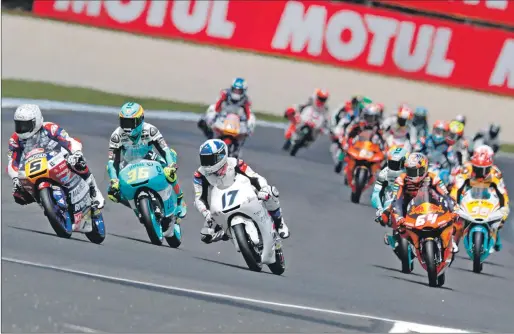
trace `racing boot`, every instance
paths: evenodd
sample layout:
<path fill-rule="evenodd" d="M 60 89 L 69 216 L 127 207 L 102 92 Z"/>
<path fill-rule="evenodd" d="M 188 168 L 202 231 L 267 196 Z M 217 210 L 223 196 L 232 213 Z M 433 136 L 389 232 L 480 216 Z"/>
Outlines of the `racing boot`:
<path fill-rule="evenodd" d="M 496 238 L 496 242 L 493 248 L 495 250 L 493 251 L 499 252 L 502 248 L 502 244 L 499 231 L 498 230 Z"/>
<path fill-rule="evenodd" d="M 102 209 L 103 208 L 105 204 L 105 200 L 100 190 L 97 185 L 96 181 L 92 173 L 87 179 L 86 181 L 89 185 L 90 189 L 90 195 L 92 199 L 93 204 L 95 204 L 98 209 Z"/>
<path fill-rule="evenodd" d="M 459 252 L 459 248 L 457 243 L 455 239 L 455 236 L 452 236 L 452 254 L 453 252 L 455 254 Z"/>
<path fill-rule="evenodd" d="M 272 212 L 269 212 L 273 220 L 275 227 L 276 230 L 280 237 L 280 238 L 285 239 L 289 238 L 290 234 L 289 229 L 285 223 L 282 215 L 281 212 L 280 208 Z"/>

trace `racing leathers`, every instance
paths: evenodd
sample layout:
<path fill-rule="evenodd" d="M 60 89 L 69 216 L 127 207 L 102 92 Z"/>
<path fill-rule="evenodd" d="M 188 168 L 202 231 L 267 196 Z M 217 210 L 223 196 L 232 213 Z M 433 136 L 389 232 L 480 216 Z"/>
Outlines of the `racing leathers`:
<path fill-rule="evenodd" d="M 225 89 L 220 92 L 220 96 L 214 104 L 209 107 L 205 116 L 198 121 L 198 126 L 204 133 L 208 139 L 212 139 L 215 136 L 211 126 L 216 122 L 218 116 L 223 112 L 235 112 L 240 116 L 241 122 L 245 122 L 248 128 L 249 135 L 253 134 L 256 122 L 255 116 L 251 110 L 251 99 L 245 94 L 238 100 L 233 100 L 231 97 L 231 89 Z"/>
<path fill-rule="evenodd" d="M 414 183 L 409 181 L 406 173 L 402 173 L 395 181 L 393 188 L 393 200 L 391 214 L 393 218 L 393 229 L 397 230 L 402 229 L 402 225 L 405 219 L 406 210 L 410 202 L 417 194 L 420 188 L 425 184 L 429 186 L 429 188 L 439 194 L 446 202 L 451 211 L 456 209 L 456 205 L 449 193 L 445 185 L 439 177 L 434 173 L 429 171 L 425 177 L 419 183 Z M 456 241 L 452 237 L 452 250 L 454 253 L 458 252 L 458 247 Z"/>
<path fill-rule="evenodd" d="M 108 193 L 110 199 L 114 202 L 120 202 L 126 206 L 131 206 L 120 198 L 118 174 L 121 169 L 129 162 L 140 159 L 147 159 L 159 162 L 162 166 L 167 180 L 172 186 L 177 196 L 177 203 L 178 212 L 177 217 L 181 219 L 186 216 L 187 210 L 183 196 L 183 192 L 180 186 L 176 172 L 177 166 L 177 154 L 173 149 L 169 148 L 164 138 L 158 129 L 148 122 L 144 122 L 140 137 L 134 141 L 131 138 L 121 127 L 116 128 L 110 137 L 107 170 L 111 180 Z M 155 211 L 157 215 L 163 214 L 160 210 L 159 206 L 156 206 Z M 166 227 L 163 223 L 163 234 L 167 233 Z M 181 222 L 178 219 L 177 224 Z M 173 224 L 168 225 L 173 227 Z M 157 152 L 154 151 L 154 147 Z"/>
<path fill-rule="evenodd" d="M 498 152 L 500 148 L 499 135 L 499 130 L 491 135 L 490 127 L 489 129 L 483 129 L 476 133 L 472 140 L 472 144 L 469 148 L 470 153 L 471 152 L 473 151 L 474 147 L 477 147 L 481 145 L 485 145 L 489 146 L 493 149 L 494 153 Z M 480 144 L 476 144 L 478 140 L 479 141 L 483 142 Z"/>
<path fill-rule="evenodd" d="M 284 118 L 286 118 L 291 122 L 285 133 L 285 137 L 286 141 L 283 148 L 284 150 L 288 150 L 291 144 L 291 138 L 296 131 L 297 126 L 300 122 L 303 111 L 308 107 L 312 107 L 315 112 L 320 116 L 324 118 L 323 123 L 327 125 L 329 121 L 328 117 L 329 113 L 328 105 L 324 102 L 322 105 L 318 104 L 316 100 L 316 96 L 310 96 L 305 104 L 295 105 L 291 106 L 287 108 L 284 114 Z"/>
<path fill-rule="evenodd" d="M 429 159 L 431 167 L 435 163 L 440 163 L 441 170 L 439 176 L 445 184 L 450 183 L 450 175 L 459 165 L 457 155 L 453 147 L 445 140 L 440 141 L 434 138 L 432 134 L 425 138 L 420 138 L 416 144 L 418 149 L 416 151 L 420 152 L 426 155 Z"/>
<path fill-rule="evenodd" d="M 405 124 L 406 125 L 401 126 L 398 122 L 398 116 L 391 116 L 384 120 L 382 126 L 384 133 L 384 137 L 392 136 L 393 139 L 401 141 L 405 139 L 409 142 L 411 146 L 411 150 L 417 142 L 417 133 L 416 129 L 410 121 Z"/>
<path fill-rule="evenodd" d="M 203 166 L 199 167 L 193 176 L 193 186 L 195 194 L 195 199 L 194 204 L 198 211 L 202 214 L 205 219 L 205 224 L 201 233 L 203 242 L 209 243 L 221 240 L 228 240 L 224 230 L 212 218 L 209 205 L 210 199 L 210 194 L 214 186 L 220 186 L 227 187 L 234 183 L 237 174 L 243 175 L 249 179 L 252 185 L 256 189 L 259 199 L 262 199 L 265 207 L 268 211 L 272 218 L 276 229 L 281 238 L 285 238 L 289 237 L 289 231 L 283 219 L 279 199 L 279 193 L 276 187 L 270 186 L 265 178 L 255 172 L 242 160 L 229 157 L 227 160 L 227 168 L 225 174 L 221 176 L 206 173 Z"/>
<path fill-rule="evenodd" d="M 504 182 L 502 173 L 496 165 L 492 165 L 490 174 L 485 179 L 476 179 L 473 174 L 473 170 L 471 162 L 464 164 L 462 171 L 456 178 L 454 186 L 451 191 L 451 197 L 455 200 L 457 204 L 460 204 L 461 196 L 468 190 L 474 188 L 491 189 L 495 191 L 498 197 L 500 209 L 503 215 L 502 221 L 498 229 L 495 247 L 493 248 L 497 251 L 501 250 L 502 246 L 499 232 L 502 228 L 510 213 L 508 192 Z M 458 241 L 462 236 L 464 226 L 462 221 L 459 220 L 457 226 L 456 240 Z"/>
<path fill-rule="evenodd" d="M 51 141 L 56 142 L 68 153 L 67 161 L 72 170 L 88 183 L 92 200 L 98 209 L 103 208 L 105 201 L 87 164 L 82 152 L 82 144 L 77 140 L 69 136 L 67 132 L 56 123 L 48 122 L 44 122 L 40 130 L 31 137 L 22 141 L 15 132 L 9 139 L 8 154 L 8 161 L 7 172 L 15 184 L 13 194 L 16 203 L 23 205 L 30 204 L 36 200 L 23 190 L 18 179 L 18 173 L 21 160 L 24 154 L 39 146 L 47 146 Z"/>
<path fill-rule="evenodd" d="M 389 221 L 388 217 L 393 198 L 392 197 L 392 188 L 397 177 L 400 176 L 403 171 L 395 171 L 391 170 L 386 165 L 379 173 L 375 182 L 373 190 L 371 197 L 371 203 L 373 208 L 377 209 L 376 215 L 377 221 L 384 225 L 390 222 Z"/>

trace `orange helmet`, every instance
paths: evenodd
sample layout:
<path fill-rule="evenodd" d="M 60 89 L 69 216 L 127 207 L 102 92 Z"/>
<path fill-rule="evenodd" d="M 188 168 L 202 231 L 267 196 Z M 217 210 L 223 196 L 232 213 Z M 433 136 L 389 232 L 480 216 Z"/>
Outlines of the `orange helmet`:
<path fill-rule="evenodd" d="M 412 109 L 407 105 L 403 104 L 399 106 L 397 114 L 397 119 L 398 125 L 403 126 L 407 125 L 407 121 L 412 120 L 414 113 Z"/>
<path fill-rule="evenodd" d="M 442 143 L 445 139 L 447 136 L 449 129 L 449 125 L 447 121 L 438 120 L 434 122 L 432 130 L 432 136 L 433 140 L 437 143 Z"/>
<path fill-rule="evenodd" d="M 493 165 L 493 160 L 494 152 L 492 148 L 486 145 L 482 145 L 474 149 L 473 155 L 471 159 L 471 163 L 474 177 L 480 179 L 486 178 L 490 175 L 491 169 Z"/>
<path fill-rule="evenodd" d="M 406 178 L 409 181 L 415 183 L 420 183 L 426 176 L 428 172 L 428 158 L 424 154 L 415 152 L 417 153 L 412 153 L 408 156 L 404 166 L 405 166 Z"/>
<path fill-rule="evenodd" d="M 320 107 L 324 106 L 329 97 L 329 92 L 326 90 L 320 89 L 316 89 L 314 95 L 315 97 L 315 101 L 317 106 Z"/>

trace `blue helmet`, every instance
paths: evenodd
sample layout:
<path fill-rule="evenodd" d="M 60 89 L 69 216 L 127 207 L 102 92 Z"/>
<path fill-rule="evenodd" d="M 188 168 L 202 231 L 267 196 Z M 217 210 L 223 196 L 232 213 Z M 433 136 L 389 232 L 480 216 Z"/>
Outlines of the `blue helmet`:
<path fill-rule="evenodd" d="M 426 118 L 428 114 L 428 112 L 427 108 L 420 106 L 415 109 L 414 116 L 417 117 L 422 118 Z"/>
<path fill-rule="evenodd" d="M 231 99 L 235 101 L 239 101 L 240 100 L 246 96 L 246 92 L 248 88 L 248 87 L 246 82 L 244 78 L 238 77 L 234 79 L 232 83 L 230 95 Z"/>
<path fill-rule="evenodd" d="M 408 152 L 404 147 L 392 146 L 388 152 L 387 157 L 387 165 L 390 170 L 395 171 L 399 171 L 403 170 L 405 161 L 406 161 L 408 154 Z"/>
<path fill-rule="evenodd" d="M 227 161 L 228 157 L 228 150 L 227 146 L 224 141 L 217 139 L 209 139 L 202 144 L 199 149 L 200 161 L 201 165 L 207 174 L 212 174 L 216 173 L 224 167 Z"/>
<path fill-rule="evenodd" d="M 144 121 L 144 110 L 140 104 L 133 102 L 126 102 L 121 108 L 119 114 L 120 126 L 127 135 L 133 139 L 138 139 L 142 132 Z"/>

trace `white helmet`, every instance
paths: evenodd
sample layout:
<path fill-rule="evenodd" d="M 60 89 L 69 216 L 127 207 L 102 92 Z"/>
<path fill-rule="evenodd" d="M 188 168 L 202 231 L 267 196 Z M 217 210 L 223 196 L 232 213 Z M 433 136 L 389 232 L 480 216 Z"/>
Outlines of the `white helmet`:
<path fill-rule="evenodd" d="M 38 105 L 32 104 L 24 104 L 19 106 L 16 110 L 14 114 L 15 131 L 19 138 L 23 140 L 30 138 L 40 130 L 43 124 L 43 117 L 40 109 Z"/>
<path fill-rule="evenodd" d="M 206 140 L 201 146 L 199 152 L 201 165 L 207 174 L 213 174 L 218 172 L 224 167 L 227 162 L 228 154 L 228 149 L 226 144 L 222 140 L 216 139 Z"/>

